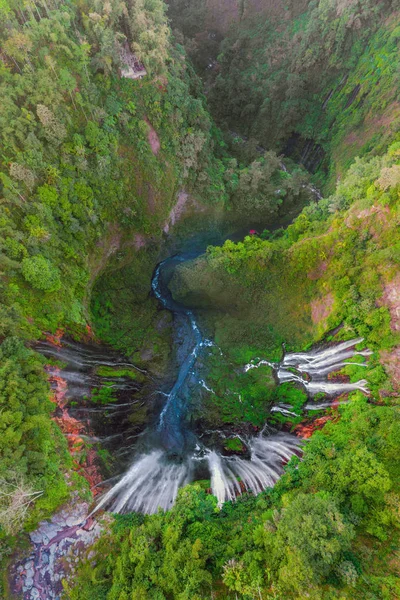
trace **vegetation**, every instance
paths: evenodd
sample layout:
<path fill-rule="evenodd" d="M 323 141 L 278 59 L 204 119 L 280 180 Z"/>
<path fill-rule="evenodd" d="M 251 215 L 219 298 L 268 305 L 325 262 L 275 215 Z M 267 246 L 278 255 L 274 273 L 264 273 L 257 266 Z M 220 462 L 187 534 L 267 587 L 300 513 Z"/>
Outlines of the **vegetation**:
<path fill-rule="evenodd" d="M 278 359 L 282 341 L 287 342 L 287 348 L 300 348 L 324 338 L 327 332 L 343 325 L 334 340 L 362 337 L 374 354 L 367 367 L 347 366 L 347 373 L 354 381 L 366 377 L 374 394 L 382 397 L 393 392 L 393 387 L 379 359 L 383 352 L 388 354 L 398 342 L 397 324 L 391 323 L 390 306 L 382 301 L 382 295 L 388 287 L 398 269 L 397 232 L 399 220 L 397 179 L 389 177 L 397 170 L 399 145 L 396 141 L 383 157 L 358 159 L 331 197 L 307 206 L 296 220 L 274 240 L 250 236 L 240 243 L 227 242 L 221 247 L 210 247 L 205 256 L 177 268 L 171 287 L 178 298 L 197 308 L 212 307 L 205 315 L 206 325 L 224 353 L 224 361 L 219 360 L 211 375 L 222 382 L 225 362 L 239 367 L 253 358 Z M 280 387 L 273 395 L 298 407 L 305 401 L 300 398 L 296 400 L 297 391 Z M 254 380 L 250 388 L 254 394 L 257 388 Z M 240 411 L 242 407 L 236 398 L 234 404 Z M 267 394 L 264 381 L 264 402 Z"/>
<path fill-rule="evenodd" d="M 54 408 L 49 399 L 49 388 L 43 370 L 43 363 L 34 352 L 24 347 L 19 339 L 11 337 L 4 339 L 0 347 L 1 366 L 0 373 L 1 442 L 0 447 L 0 527 L 13 536 L 25 525 L 33 527 L 40 518 L 52 512 L 69 494 L 64 476 L 59 466 L 69 467 L 69 460 L 66 450 L 66 443 L 60 432 L 49 417 Z"/>
<path fill-rule="evenodd" d="M 170 33 L 164 0 L 83 1 L 29 0 L 21 4 L 8 0 L 0 3 L 0 137 L 0 267 L 0 560 L 2 566 L 40 519 L 47 518 L 84 482 L 73 471 L 67 444 L 55 422 L 44 360 L 32 348 L 36 340 L 61 329 L 80 340 L 92 325 L 96 338 L 126 354 L 140 369 L 98 366 L 94 374 L 107 379 L 128 378 L 142 385 L 147 371 L 156 384 L 172 375 L 171 315 L 150 296 L 155 264 L 186 237 L 211 223 L 225 232 L 253 228 L 240 242 L 229 241 L 177 266 L 169 285 L 175 299 L 197 310 L 202 329 L 215 342 L 201 365 L 204 386 L 191 393 L 190 417 L 197 428 L 223 427 L 225 454 L 247 453 L 241 432 L 258 431 L 268 422 L 287 429 L 298 423 L 307 394 L 292 383 L 277 387 L 270 366 L 244 371 L 244 365 L 254 359 L 279 360 L 283 349 L 304 349 L 318 342 L 362 337 L 373 353 L 366 363 L 347 364 L 340 374 L 354 382 L 365 377 L 372 394 L 352 393 L 305 445 L 302 458 L 293 456 L 276 486 L 255 497 L 248 494 L 219 508 L 205 481 L 181 489 L 175 506 L 167 514 L 115 516 L 72 582 L 64 582 L 68 600 L 119 600 L 292 599 L 388 600 L 399 596 L 398 567 L 400 513 L 399 412 L 399 296 L 400 151 L 397 58 L 399 38 L 398 0 L 276 2 L 272 12 L 254 15 L 253 1 L 240 2 L 239 16 L 224 38 L 217 22 L 215 35 L 208 35 L 212 2 L 169 0 L 174 37 Z M 123 51 L 134 52 L 148 73 L 142 80 L 123 77 Z M 112 383 L 106 381 L 90 395 L 96 410 L 117 400 Z M 129 423 L 143 425 L 149 408 L 143 403 L 128 418 Z M 271 404 L 286 403 L 297 416 L 270 415 Z M 303 165 L 326 194 L 321 200 Z M 199 80 L 186 55 L 185 48 L 204 81 Z"/>
<path fill-rule="evenodd" d="M 369 405 L 361 394 L 355 394 L 350 404 L 340 409 L 340 420 L 314 435 L 308 443 L 302 461 L 292 459 L 286 473 L 276 486 L 257 497 L 245 496 L 217 511 L 215 499 L 195 485 L 183 489 L 174 508 L 168 513 L 147 517 L 132 515 L 117 518 L 111 532 L 97 546 L 97 566 L 84 565 L 79 588 L 67 591 L 71 599 L 95 599 L 125 598 L 134 592 L 138 598 L 212 598 L 210 587 L 213 583 L 216 595 L 223 598 L 297 598 L 306 596 L 313 598 L 392 598 L 399 593 L 395 563 L 381 566 L 378 561 L 398 546 L 398 476 L 399 463 L 395 456 L 399 426 L 398 412 L 394 406 L 378 407 Z"/>
<path fill-rule="evenodd" d="M 355 156 L 382 151 L 398 129 L 396 56 L 399 32 L 397 14 L 398 2 L 389 0 L 360 2 L 331 0 L 324 2 L 287 1 L 261 4 L 247 0 L 242 3 L 242 18 L 233 24 L 225 36 L 217 35 L 210 40 L 207 32 L 210 22 L 196 1 L 169 0 L 173 24 L 183 35 L 183 42 L 199 70 L 208 81 L 210 107 L 217 122 L 228 132 L 239 132 L 250 140 L 244 149 L 238 137 L 227 136 L 230 150 L 241 155 L 252 147 L 253 156 L 258 146 L 289 154 L 297 161 L 303 161 L 313 172 L 318 169 L 316 179 L 321 187 L 328 181 L 332 192 L 337 176 L 343 176 Z M 217 61 L 209 70 L 210 56 Z M 217 20 L 212 25 L 216 31 L 219 24 Z M 391 126 L 385 128 L 386 115 Z"/>

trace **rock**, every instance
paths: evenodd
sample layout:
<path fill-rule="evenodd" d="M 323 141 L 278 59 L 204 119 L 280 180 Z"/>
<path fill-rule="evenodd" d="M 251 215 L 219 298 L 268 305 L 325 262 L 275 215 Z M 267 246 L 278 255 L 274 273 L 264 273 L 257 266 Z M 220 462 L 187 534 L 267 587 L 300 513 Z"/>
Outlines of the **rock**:
<path fill-rule="evenodd" d="M 31 541 L 35 544 L 40 544 L 43 542 L 43 538 L 42 534 L 40 530 L 38 530 L 36 531 L 31 533 L 30 536 Z"/>
<path fill-rule="evenodd" d="M 88 504 L 75 501 L 72 506 L 59 512 L 48 522 L 42 522 L 37 530 L 30 535 L 33 546 L 31 555 L 15 568 L 17 584 L 19 579 L 19 590 L 24 591 L 24 600 L 52 600 L 56 598 L 60 599 L 60 582 L 66 577 L 63 560 L 67 562 L 72 573 L 76 571 L 76 564 L 80 561 L 79 554 L 94 542 L 103 528 L 94 520 L 90 532 L 80 526 L 75 532 L 76 527 L 80 525 L 86 520 L 88 512 Z"/>
<path fill-rule="evenodd" d="M 26 577 L 24 587 L 27 589 L 25 590 L 30 590 L 33 586 L 34 583 L 33 578 L 34 577 Z"/>
<path fill-rule="evenodd" d="M 80 515 L 78 515 L 74 514 L 76 515 L 71 515 L 66 519 L 66 523 L 68 527 L 73 527 L 77 525 L 80 525 L 82 521 L 82 516 Z"/>

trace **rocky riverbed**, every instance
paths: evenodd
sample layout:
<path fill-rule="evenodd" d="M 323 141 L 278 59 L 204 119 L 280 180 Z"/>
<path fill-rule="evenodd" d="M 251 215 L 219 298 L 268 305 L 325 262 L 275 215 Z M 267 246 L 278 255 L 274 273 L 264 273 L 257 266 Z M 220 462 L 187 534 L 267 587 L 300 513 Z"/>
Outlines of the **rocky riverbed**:
<path fill-rule="evenodd" d="M 63 589 L 63 581 L 73 577 L 78 564 L 89 553 L 90 559 L 90 548 L 99 536 L 103 528 L 99 521 L 88 517 L 89 504 L 76 499 L 67 506 L 54 515 L 51 520 L 42 522 L 38 528 L 30 534 L 32 549 L 29 555 L 18 561 L 14 566 L 10 575 L 10 587 L 13 595 L 24 600 L 60 600 Z"/>

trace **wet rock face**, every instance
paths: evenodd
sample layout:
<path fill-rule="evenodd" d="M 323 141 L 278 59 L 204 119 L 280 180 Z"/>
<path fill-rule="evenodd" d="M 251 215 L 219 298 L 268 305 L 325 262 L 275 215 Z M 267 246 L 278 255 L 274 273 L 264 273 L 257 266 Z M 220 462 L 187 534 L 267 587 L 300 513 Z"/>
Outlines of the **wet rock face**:
<path fill-rule="evenodd" d="M 91 547 L 102 531 L 102 526 L 96 521 L 88 517 L 88 503 L 79 501 L 75 497 L 67 507 L 60 511 L 49 521 L 42 522 L 37 530 L 30 534 L 32 549 L 31 554 L 16 564 L 11 575 L 11 592 L 25 600 L 60 600 L 63 589 L 62 581 L 73 578 L 77 564 L 86 555 L 87 549 Z"/>

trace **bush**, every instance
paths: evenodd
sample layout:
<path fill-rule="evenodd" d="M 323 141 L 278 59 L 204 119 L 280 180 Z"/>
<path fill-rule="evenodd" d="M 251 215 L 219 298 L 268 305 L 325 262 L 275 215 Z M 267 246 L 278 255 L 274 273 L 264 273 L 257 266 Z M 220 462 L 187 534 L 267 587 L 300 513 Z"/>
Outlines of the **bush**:
<path fill-rule="evenodd" d="M 59 290 L 61 285 L 59 270 L 50 263 L 47 259 L 40 255 L 26 258 L 22 261 L 22 273 L 26 281 L 32 285 L 36 289 L 48 292 L 53 292 Z"/>

